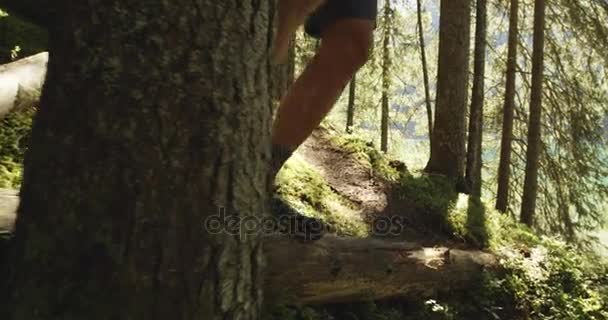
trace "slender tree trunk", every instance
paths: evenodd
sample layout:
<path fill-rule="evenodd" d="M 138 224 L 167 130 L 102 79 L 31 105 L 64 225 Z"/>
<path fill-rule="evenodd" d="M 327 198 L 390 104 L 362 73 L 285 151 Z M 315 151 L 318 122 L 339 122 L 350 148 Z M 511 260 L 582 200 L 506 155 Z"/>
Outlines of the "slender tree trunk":
<path fill-rule="evenodd" d="M 431 146 L 432 144 L 433 118 L 433 113 L 431 104 L 429 79 L 427 62 L 424 35 L 424 31 L 422 17 L 422 0 L 417 0 L 417 6 L 418 28 L 421 57 L 423 75 L 425 95 L 425 99 L 427 114 L 428 124 L 429 140 Z"/>
<path fill-rule="evenodd" d="M 438 76 L 437 97 L 430 159 L 426 168 L 427 172 L 446 175 L 455 181 L 460 182 L 464 181 L 464 168 L 466 153 L 466 133 L 465 118 L 467 103 L 467 88 L 469 69 L 470 29 L 471 11 L 470 0 L 441 0 L 440 34 Z"/>
<path fill-rule="evenodd" d="M 390 72 L 391 65 L 390 48 L 390 42 L 392 23 L 392 10 L 390 0 L 386 0 L 385 4 L 384 13 L 383 44 L 383 54 L 382 77 L 381 120 L 381 151 L 386 153 L 388 150 L 389 114 L 389 97 L 391 85 Z"/>
<path fill-rule="evenodd" d="M 541 144 L 541 122 L 542 100 L 542 92 L 544 65 L 544 38 L 545 16 L 545 0 L 535 0 L 533 53 L 532 64 L 531 99 L 530 104 L 530 115 L 528 131 L 528 140 L 526 160 L 526 166 L 522 204 L 520 221 L 529 226 L 533 226 L 534 223 L 538 184 L 538 172 Z"/>
<path fill-rule="evenodd" d="M 9 289 L 8 310 L 3 310 L 1 319 L 257 319 L 262 297 L 262 256 L 258 236 L 241 236 L 206 231 L 204 221 L 222 207 L 229 218 L 245 218 L 261 214 L 264 210 L 270 123 L 271 116 L 267 54 L 270 36 L 269 1 L 157 1 L 109 0 L 102 3 L 82 1 L 55 1 L 53 5 L 63 15 L 53 27 L 47 77 L 26 158 L 20 205 L 12 247 Z"/>
<path fill-rule="evenodd" d="M 347 109 L 347 113 L 346 130 L 347 133 L 352 133 L 352 129 L 354 125 L 355 106 L 356 94 L 356 73 L 355 73 L 352 78 L 350 82 L 349 89 L 349 97 Z"/>
<path fill-rule="evenodd" d="M 503 110 L 503 123 L 500 156 L 498 174 L 498 184 L 496 205 L 496 209 L 504 213 L 507 211 L 509 198 L 510 171 L 513 127 L 515 103 L 516 85 L 517 54 L 518 36 L 518 22 L 519 0 L 511 0 L 510 15 L 507 68 L 505 98 Z"/>
<path fill-rule="evenodd" d="M 477 0 L 476 5 L 476 24 L 475 45 L 474 68 L 474 77 L 472 93 L 472 99 L 470 111 L 466 174 L 466 181 L 471 190 L 471 195 L 479 198 L 481 194 L 482 179 L 481 175 L 482 169 L 482 154 L 483 122 L 485 68 L 486 43 L 487 25 L 487 0 Z"/>

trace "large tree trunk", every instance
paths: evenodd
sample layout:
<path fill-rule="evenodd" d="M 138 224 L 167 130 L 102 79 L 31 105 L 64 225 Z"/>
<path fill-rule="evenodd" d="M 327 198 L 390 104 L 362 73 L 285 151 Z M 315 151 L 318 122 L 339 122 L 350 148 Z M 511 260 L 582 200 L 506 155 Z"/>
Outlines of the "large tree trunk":
<path fill-rule="evenodd" d="M 527 146 L 526 166 L 522 204 L 520 219 L 522 223 L 531 226 L 534 224 L 534 215 L 536 207 L 537 192 L 538 186 L 538 173 L 541 144 L 541 119 L 544 63 L 544 38 L 545 16 L 545 0 L 535 0 L 534 27 L 531 91 L 530 109 Z"/>
<path fill-rule="evenodd" d="M 349 96 L 347 108 L 347 112 L 346 131 L 348 133 L 352 133 L 352 129 L 354 125 L 355 106 L 356 96 L 356 86 L 357 80 L 356 73 L 355 73 L 352 78 L 350 82 L 349 89 Z"/>
<path fill-rule="evenodd" d="M 460 183 L 464 178 L 464 169 L 466 150 L 465 144 L 466 138 L 465 118 L 467 102 L 467 92 L 469 68 L 470 31 L 471 9 L 470 0 L 441 0 L 441 7 L 439 56 L 436 107 L 430 159 L 426 168 L 427 172 L 445 175 Z"/>
<path fill-rule="evenodd" d="M 382 50 L 383 54 L 382 71 L 382 86 L 381 109 L 381 151 L 386 153 L 388 149 L 389 121 L 389 97 L 391 85 L 390 72 L 391 65 L 390 48 L 390 41 L 392 25 L 392 10 L 390 0 L 386 0 L 384 8 L 383 31 L 383 46 Z"/>
<path fill-rule="evenodd" d="M 19 211 L 12 249 L 8 294 L 8 319 L 256 319 L 260 307 L 262 258 L 258 237 L 208 233 L 204 227 L 204 220 L 222 207 L 229 217 L 244 218 L 264 212 L 271 110 L 268 81 L 269 1 L 151 1 L 114 0 L 101 3 L 81 1 L 55 1 L 54 5 L 63 15 L 53 27 L 47 77 L 26 158 Z"/>
<path fill-rule="evenodd" d="M 512 142 L 514 114 L 515 106 L 516 82 L 517 56 L 518 34 L 518 22 L 519 0 L 511 0 L 509 29 L 506 83 L 505 98 L 503 110 L 503 123 L 501 143 L 501 148 L 498 173 L 498 184 L 496 205 L 496 209 L 504 213 L 507 211 L 509 200 L 509 195 L 510 173 Z"/>
<path fill-rule="evenodd" d="M 486 37 L 487 31 L 487 0 L 477 0 L 476 5 L 476 23 L 475 46 L 474 69 L 474 77 L 472 93 L 472 98 L 469 119 L 469 128 L 466 173 L 466 180 L 467 184 L 471 189 L 471 195 L 478 198 L 481 196 L 482 178 L 482 151 L 483 129 L 483 114 L 485 86 L 484 87 L 485 75 Z"/>
<path fill-rule="evenodd" d="M 344 238 L 328 235 L 319 241 L 313 243 L 300 241 L 278 236 L 271 236 L 263 240 L 267 257 L 265 291 L 270 301 L 276 299 L 295 304 L 320 304 L 375 300 L 403 296 L 432 297 L 438 292 L 446 292 L 470 288 L 475 285 L 484 269 L 498 267 L 497 258 L 491 254 L 475 250 L 467 251 L 437 247 L 423 247 L 414 243 L 394 242 L 389 240 Z M 14 214 L 3 215 L 0 210 L 0 232 L 10 230 Z M 12 201 L 15 199 L 4 198 L 0 191 L 0 203 L 4 200 Z"/>
<path fill-rule="evenodd" d="M 425 96 L 425 100 L 427 115 L 429 137 L 430 146 L 432 144 L 433 118 L 433 113 L 431 104 L 430 89 L 428 70 L 425 45 L 424 35 L 424 31 L 422 17 L 422 0 L 417 0 L 417 13 L 418 27 L 419 43 L 420 47 L 423 76 Z"/>
<path fill-rule="evenodd" d="M 4 117 L 9 112 L 18 110 L 24 107 L 31 107 L 39 103 L 40 94 L 45 77 L 48 58 L 48 53 L 44 52 L 33 56 L 0 66 L 0 119 Z"/>

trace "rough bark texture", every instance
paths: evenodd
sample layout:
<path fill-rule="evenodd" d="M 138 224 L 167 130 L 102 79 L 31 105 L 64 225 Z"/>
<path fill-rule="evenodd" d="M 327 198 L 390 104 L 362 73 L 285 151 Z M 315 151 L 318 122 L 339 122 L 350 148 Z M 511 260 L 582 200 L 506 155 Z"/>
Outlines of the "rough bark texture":
<path fill-rule="evenodd" d="M 541 143 L 541 122 L 543 75 L 544 69 L 544 38 L 545 16 L 545 0 L 535 0 L 533 53 L 532 62 L 532 72 L 530 110 L 528 132 L 526 166 L 521 213 L 520 218 L 521 222 L 529 226 L 534 225 L 534 215 L 536 207 L 536 203 L 538 186 L 538 173 Z"/>
<path fill-rule="evenodd" d="M 430 89 L 428 70 L 426 54 L 426 49 L 424 37 L 424 28 L 422 18 L 422 0 L 417 0 L 417 10 L 418 28 L 419 42 L 421 55 L 421 59 L 423 75 L 427 116 L 428 124 L 429 139 L 431 146 L 432 144 L 433 118 L 433 113 L 431 104 Z"/>
<path fill-rule="evenodd" d="M 38 104 L 41 90 L 45 78 L 48 58 L 48 53 L 45 52 L 10 63 L 4 65 L 0 65 L 0 119 L 4 117 L 9 112 L 18 110 L 24 107 L 31 107 Z"/>
<path fill-rule="evenodd" d="M 464 177 L 464 169 L 466 153 L 465 143 L 466 139 L 466 132 L 465 119 L 467 103 L 467 88 L 469 69 L 469 64 L 471 5 L 469 0 L 441 0 L 440 33 L 438 79 L 435 118 L 430 159 L 426 168 L 427 172 L 445 175 L 457 181 L 462 181 Z"/>
<path fill-rule="evenodd" d="M 467 149 L 466 181 L 472 193 L 470 194 L 478 198 L 481 196 L 482 176 L 482 151 L 483 129 L 483 114 L 485 86 L 484 87 L 485 75 L 486 39 L 487 29 L 487 0 L 477 0 L 476 5 L 476 24 L 475 43 L 474 66 L 474 75 L 471 104 L 469 118 L 469 129 Z"/>
<path fill-rule="evenodd" d="M 264 246 L 267 256 L 265 291 L 269 300 L 277 299 L 294 304 L 320 304 L 374 300 L 402 296 L 420 296 L 431 297 L 439 291 L 446 292 L 473 287 L 484 269 L 498 266 L 496 257 L 491 254 L 475 250 L 467 251 L 436 247 L 423 247 L 417 244 L 375 239 L 340 238 L 328 235 L 318 242 L 308 243 L 282 237 L 269 237 L 264 240 Z M 14 214 L 3 217 L 0 211 L 0 231 L 9 230 Z M 10 225 L 2 225 L 3 221 Z"/>
<path fill-rule="evenodd" d="M 381 115 L 381 151 L 386 153 L 388 149 L 389 121 L 389 97 L 391 84 L 390 73 L 391 63 L 390 50 L 389 46 L 390 42 L 392 23 L 392 10 L 390 0 L 386 0 L 384 10 L 383 46 L 382 81 Z"/>
<path fill-rule="evenodd" d="M 53 27 L 47 77 L 26 158 L 19 212 L 12 249 L 8 296 L 2 319 L 257 319 L 262 294 L 260 273 L 264 263 L 258 238 L 211 234 L 204 229 L 204 220 L 224 206 L 227 216 L 242 218 L 263 213 L 264 208 L 270 124 L 270 103 L 267 55 L 271 36 L 268 1 L 225 0 L 165 1 L 66 1 L 54 1 L 54 5 L 63 15 Z"/>
<path fill-rule="evenodd" d="M 511 0 L 509 29 L 508 48 L 506 83 L 505 98 L 503 110 L 503 119 L 500 157 L 499 164 L 496 209 L 504 213 L 507 211 L 509 200 L 510 169 L 511 161 L 513 127 L 515 103 L 516 85 L 517 54 L 518 36 L 518 22 L 519 0 Z"/>
<path fill-rule="evenodd" d="M 349 96 L 347 108 L 347 112 L 346 131 L 348 133 L 352 133 L 352 129 L 354 125 L 355 106 L 356 96 L 356 73 L 355 73 L 352 78 L 350 82 L 349 89 Z"/>

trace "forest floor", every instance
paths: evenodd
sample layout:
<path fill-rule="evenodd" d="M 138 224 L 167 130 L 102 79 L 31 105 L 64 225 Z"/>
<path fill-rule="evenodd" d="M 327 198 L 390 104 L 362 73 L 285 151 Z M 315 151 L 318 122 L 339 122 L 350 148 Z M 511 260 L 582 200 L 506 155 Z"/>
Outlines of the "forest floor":
<path fill-rule="evenodd" d="M 373 169 L 363 163 L 357 158 L 356 153 L 337 145 L 332 139 L 331 134 L 327 128 L 318 128 L 311 136 L 296 152 L 309 164 L 314 167 L 325 180 L 331 189 L 350 202 L 354 211 L 364 220 L 369 217 L 381 213 L 386 209 L 388 202 L 388 194 L 391 188 L 391 183 L 375 173 Z"/>
<path fill-rule="evenodd" d="M 281 171 L 277 179 L 279 195 L 285 199 L 296 209 L 306 215 L 321 219 L 340 236 L 373 237 L 415 242 L 428 246 L 485 247 L 487 235 L 484 226 L 474 223 L 482 219 L 483 212 L 470 205 L 467 196 L 459 196 L 450 184 L 440 177 L 410 173 L 403 163 L 389 159 L 371 144 L 351 135 L 345 134 L 324 125 L 315 131 L 296 152 Z"/>

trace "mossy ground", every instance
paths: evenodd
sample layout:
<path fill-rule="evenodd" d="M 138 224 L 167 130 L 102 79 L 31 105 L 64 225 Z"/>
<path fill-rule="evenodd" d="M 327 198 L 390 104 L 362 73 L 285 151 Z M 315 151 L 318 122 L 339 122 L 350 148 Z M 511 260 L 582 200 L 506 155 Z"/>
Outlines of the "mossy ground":
<path fill-rule="evenodd" d="M 390 164 L 390 160 L 380 151 L 374 147 L 372 143 L 368 142 L 354 134 L 336 134 L 336 130 L 332 132 L 334 133 L 331 137 L 331 141 L 339 148 L 352 155 L 361 162 L 362 166 L 368 167 L 381 177 L 389 181 L 395 181 L 399 179 L 401 175 L 407 169 L 403 168 L 401 171 Z"/>
<path fill-rule="evenodd" d="M 364 221 L 357 215 L 350 202 L 332 189 L 321 175 L 315 169 L 300 158 L 299 156 L 295 155 L 287 162 L 277 176 L 277 193 L 291 205 L 301 213 L 311 217 L 319 218 L 338 234 L 343 235 L 363 237 L 369 233 L 368 228 Z"/>

